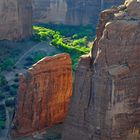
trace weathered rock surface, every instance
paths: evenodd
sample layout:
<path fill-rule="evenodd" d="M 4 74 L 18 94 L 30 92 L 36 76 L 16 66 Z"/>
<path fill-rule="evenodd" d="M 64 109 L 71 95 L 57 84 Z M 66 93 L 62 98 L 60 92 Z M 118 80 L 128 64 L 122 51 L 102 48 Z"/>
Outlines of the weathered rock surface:
<path fill-rule="evenodd" d="M 97 23 L 100 11 L 103 9 L 105 9 L 110 7 L 113 5 L 118 5 L 123 3 L 125 1 L 123 0 L 33 0 L 33 10 L 34 22 L 41 22 L 45 23 L 48 22 L 57 23 L 61 23 L 69 25 L 82 25 L 93 24 Z"/>
<path fill-rule="evenodd" d="M 14 137 L 22 136 L 37 131 L 44 129 L 58 123 L 63 122 L 63 121 L 66 116 L 70 99 L 72 94 L 72 68 L 70 56 L 67 54 L 61 54 L 51 57 L 47 57 L 43 59 L 31 67 L 26 74 L 20 76 L 20 82 L 18 96 L 18 103 L 16 112 L 15 117 L 13 123 L 13 128 L 10 134 Z"/>
<path fill-rule="evenodd" d="M 140 11 L 140 1 L 136 0 L 128 0 L 125 5 L 102 12 L 99 24 L 97 30 L 97 37 L 94 43 L 94 47 L 92 48 L 91 55 L 82 57 L 77 68 L 74 86 L 72 101 L 69 113 L 65 123 L 65 129 L 63 135 L 63 140 L 140 140 L 140 21 L 139 23 L 140 17 L 139 15 Z"/>
<path fill-rule="evenodd" d="M 20 40 L 28 37 L 31 36 L 32 32 L 32 1 L 30 0 L 0 0 L 0 40 L 5 40 L 3 39 L 12 40 Z"/>

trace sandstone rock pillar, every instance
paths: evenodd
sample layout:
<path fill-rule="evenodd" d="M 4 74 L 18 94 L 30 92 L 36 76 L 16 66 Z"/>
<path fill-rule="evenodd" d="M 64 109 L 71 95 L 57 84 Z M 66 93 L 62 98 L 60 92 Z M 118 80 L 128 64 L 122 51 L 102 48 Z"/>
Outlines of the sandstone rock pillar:
<path fill-rule="evenodd" d="M 20 76 L 20 80 L 19 87 L 17 102 L 18 102 L 15 117 L 13 123 L 13 128 L 11 133 L 13 137 L 21 136 L 45 129 L 45 128 L 50 127 L 58 123 L 63 122 L 67 114 L 69 104 L 72 93 L 72 66 L 70 56 L 67 54 L 61 54 L 51 57 L 47 57 L 41 60 L 37 63 L 32 66 L 26 73 Z"/>

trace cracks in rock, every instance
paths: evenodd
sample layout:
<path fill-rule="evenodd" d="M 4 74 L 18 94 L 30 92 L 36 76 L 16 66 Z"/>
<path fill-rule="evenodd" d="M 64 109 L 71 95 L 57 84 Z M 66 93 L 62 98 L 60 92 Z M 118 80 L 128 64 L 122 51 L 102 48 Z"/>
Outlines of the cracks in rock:
<path fill-rule="evenodd" d="M 107 49 L 105 45 L 105 62 L 108 67 L 109 65 L 107 58 Z"/>
<path fill-rule="evenodd" d="M 94 105 L 95 93 L 93 92 L 92 94 L 93 88 L 93 77 L 92 76 L 94 75 L 94 71 L 92 70 L 93 64 L 92 66 L 92 62 L 91 60 L 90 67 L 90 93 L 87 107 L 89 108 L 89 107 L 92 101 Z"/>
<path fill-rule="evenodd" d="M 91 77 L 90 82 L 90 93 L 87 107 L 88 109 L 90 105 L 92 102 L 94 104 L 95 93 L 93 91 L 93 79 Z"/>

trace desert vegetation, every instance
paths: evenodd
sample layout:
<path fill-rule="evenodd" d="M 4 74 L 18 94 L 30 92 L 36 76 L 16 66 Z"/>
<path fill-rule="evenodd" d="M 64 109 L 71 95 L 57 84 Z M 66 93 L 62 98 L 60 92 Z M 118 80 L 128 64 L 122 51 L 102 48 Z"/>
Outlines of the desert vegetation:
<path fill-rule="evenodd" d="M 48 41 L 50 45 L 54 46 L 61 50 L 63 52 L 69 53 L 71 55 L 73 66 L 73 70 L 75 71 L 78 61 L 79 57 L 82 55 L 89 53 L 90 49 L 90 45 L 89 47 L 88 44 L 92 39 L 93 41 L 95 31 L 94 30 L 94 29 L 89 26 L 84 27 L 82 26 L 75 27 L 71 26 L 70 27 L 62 25 L 61 26 L 49 24 L 45 24 L 47 25 L 33 26 L 34 31 L 33 36 L 33 40 L 36 41 Z"/>

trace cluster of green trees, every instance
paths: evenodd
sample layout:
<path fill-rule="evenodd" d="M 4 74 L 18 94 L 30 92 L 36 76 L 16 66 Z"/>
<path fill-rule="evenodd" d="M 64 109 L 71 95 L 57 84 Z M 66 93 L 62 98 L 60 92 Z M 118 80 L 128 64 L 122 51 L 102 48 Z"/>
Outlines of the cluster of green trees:
<path fill-rule="evenodd" d="M 12 59 L 9 57 L 7 57 L 7 58 L 3 60 L 0 64 L 0 71 L 9 70 L 11 70 L 14 65 L 14 63 L 13 59 Z"/>
<path fill-rule="evenodd" d="M 7 83 L 7 82 L 5 78 L 1 73 L 0 76 L 0 90 L 1 88 L 1 87 L 5 86 Z"/>
<path fill-rule="evenodd" d="M 87 45 L 90 39 L 89 36 L 91 33 L 93 31 L 88 29 L 87 34 L 85 37 L 85 32 L 78 32 L 77 34 L 74 32 L 75 30 L 69 33 L 67 32 L 69 31 L 64 31 L 68 28 L 64 29 L 62 29 L 58 31 L 58 30 L 48 28 L 40 26 L 33 26 L 34 31 L 33 38 L 36 41 L 49 41 L 50 43 L 50 45 L 52 45 L 58 48 L 63 52 L 69 53 L 71 56 L 73 64 L 73 69 L 74 71 L 76 67 L 78 62 L 79 57 L 82 55 L 89 53 L 90 49 Z M 72 36 L 67 36 L 70 35 Z"/>
<path fill-rule="evenodd" d="M 77 51 L 82 53 L 86 53 L 89 52 L 89 48 L 87 46 L 86 48 L 87 42 L 87 38 L 86 36 L 82 38 L 76 39 L 67 38 L 61 35 L 60 32 L 52 30 L 53 29 L 48 29 L 44 27 L 35 26 L 33 27 L 34 31 L 34 39 L 38 40 L 39 41 L 51 41 L 51 44 L 55 46 L 63 48 L 64 50 L 68 50 L 69 52 L 73 51 Z"/>
<path fill-rule="evenodd" d="M 71 37 L 73 36 L 77 38 L 81 38 L 85 36 L 89 37 L 88 38 L 88 39 L 93 40 L 93 38 L 95 35 L 95 29 L 94 27 L 89 25 L 87 26 L 74 26 L 70 25 L 56 24 L 49 23 L 45 24 L 36 24 L 36 26 L 44 27 L 48 29 L 52 29 L 52 30 L 60 32 L 61 35 L 67 37 Z"/>

